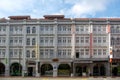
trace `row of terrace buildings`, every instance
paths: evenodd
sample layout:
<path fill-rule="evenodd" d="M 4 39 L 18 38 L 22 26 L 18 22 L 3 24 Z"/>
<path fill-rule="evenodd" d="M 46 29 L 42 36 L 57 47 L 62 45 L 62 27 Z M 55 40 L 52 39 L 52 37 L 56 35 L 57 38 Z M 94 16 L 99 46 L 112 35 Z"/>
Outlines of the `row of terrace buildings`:
<path fill-rule="evenodd" d="M 0 76 L 54 76 L 52 77 L 61 76 L 108 76 L 112 75 L 115 76 L 119 76 L 120 74 L 120 19 L 118 18 L 72 18 L 74 19 L 69 18 L 65 18 L 64 15 L 45 15 L 44 18 L 40 18 L 34 19 L 29 16 L 9 16 L 9 19 L 1 18 L 0 21 Z M 110 57 L 110 49 L 112 46 L 112 55 L 113 55 L 111 64 L 109 61 Z"/>

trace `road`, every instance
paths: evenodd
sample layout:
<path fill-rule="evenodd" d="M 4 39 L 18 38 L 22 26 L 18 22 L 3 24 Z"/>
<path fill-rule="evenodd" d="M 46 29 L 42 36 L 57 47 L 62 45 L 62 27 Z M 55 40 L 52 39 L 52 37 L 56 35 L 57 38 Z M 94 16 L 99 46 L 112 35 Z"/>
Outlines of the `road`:
<path fill-rule="evenodd" d="M 71 77 L 73 78 L 69 77 L 54 77 L 56 78 L 50 77 L 41 77 L 37 78 L 33 77 L 0 77 L 0 80 L 120 80 L 120 77 L 111 78 L 111 77 L 104 78 L 102 77 L 92 78 L 94 77 L 81 78 L 83 77 Z"/>

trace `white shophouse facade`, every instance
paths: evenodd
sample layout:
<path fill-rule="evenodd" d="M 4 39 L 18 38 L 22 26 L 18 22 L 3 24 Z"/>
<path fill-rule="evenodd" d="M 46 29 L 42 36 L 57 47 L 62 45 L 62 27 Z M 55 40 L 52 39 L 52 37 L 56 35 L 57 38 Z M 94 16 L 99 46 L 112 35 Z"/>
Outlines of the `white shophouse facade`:
<path fill-rule="evenodd" d="M 87 76 L 91 75 L 98 76 L 109 76 L 110 74 L 109 53 L 111 37 L 110 29 L 111 25 L 118 25 L 120 20 L 120 19 L 116 19 L 96 18 L 73 18 L 75 19 L 66 18 L 65 19 L 63 15 L 45 15 L 44 18 L 36 19 L 30 18 L 30 16 L 10 16 L 9 19 L 0 19 L 0 64 L 1 70 L 0 75 L 5 76 L 3 75 L 10 76 L 15 76 L 19 75 L 26 76 L 24 75 L 33 76 L 72 76 Z"/>

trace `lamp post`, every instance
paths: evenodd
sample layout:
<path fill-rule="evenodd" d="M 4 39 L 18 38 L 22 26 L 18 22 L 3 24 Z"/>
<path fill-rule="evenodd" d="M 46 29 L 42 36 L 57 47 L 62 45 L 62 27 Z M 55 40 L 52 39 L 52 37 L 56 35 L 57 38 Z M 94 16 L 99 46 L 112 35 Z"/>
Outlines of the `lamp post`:
<path fill-rule="evenodd" d="M 109 59 L 110 65 L 110 74 L 112 77 L 112 57 L 113 59 L 112 51 L 112 47 L 110 47 L 110 61 Z"/>

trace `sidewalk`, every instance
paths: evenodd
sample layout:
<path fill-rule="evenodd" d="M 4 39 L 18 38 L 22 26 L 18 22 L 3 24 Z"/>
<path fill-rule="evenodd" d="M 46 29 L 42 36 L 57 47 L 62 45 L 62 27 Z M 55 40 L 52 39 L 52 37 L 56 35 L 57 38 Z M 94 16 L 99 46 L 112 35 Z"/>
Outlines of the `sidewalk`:
<path fill-rule="evenodd" d="M 94 78 L 95 77 L 85 77 L 87 78 L 79 77 L 36 77 L 38 78 L 34 77 L 0 77 L 0 80 L 120 80 L 120 77 L 110 78 L 112 77 L 105 77 L 107 78 L 102 77 L 98 77 Z"/>

